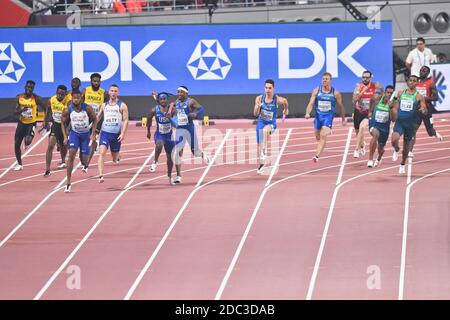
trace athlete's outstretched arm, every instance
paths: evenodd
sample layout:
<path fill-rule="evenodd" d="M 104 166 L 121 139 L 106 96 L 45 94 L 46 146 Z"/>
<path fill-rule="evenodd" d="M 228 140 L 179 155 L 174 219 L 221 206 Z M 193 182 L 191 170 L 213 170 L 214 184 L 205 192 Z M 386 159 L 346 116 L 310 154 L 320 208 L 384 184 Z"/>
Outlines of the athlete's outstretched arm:
<path fill-rule="evenodd" d="M 360 85 L 361 84 L 357 83 L 354 90 L 352 97 L 352 103 L 354 104 L 358 101 L 359 101 L 361 97 L 361 93 L 359 87 L 360 89 Z"/>
<path fill-rule="evenodd" d="M 378 103 L 382 96 L 378 94 L 375 94 L 375 95 L 371 97 L 370 102 L 370 107 L 368 115 L 368 118 L 371 119 L 372 114 L 375 107 L 377 103 Z"/>
<path fill-rule="evenodd" d="M 259 116 L 261 104 L 262 95 L 260 95 L 256 97 L 255 102 L 253 113 L 254 116 L 257 117 Z"/>
<path fill-rule="evenodd" d="M 399 92 L 394 92 L 392 98 L 392 109 L 390 109 L 391 113 L 391 121 L 394 122 L 397 120 L 398 112 L 398 95 L 399 97 L 401 93 Z"/>
<path fill-rule="evenodd" d="M 434 82 L 433 81 L 430 85 L 430 97 L 424 97 L 425 101 L 432 102 L 437 101 L 438 99 L 438 94 L 436 86 Z"/>
<path fill-rule="evenodd" d="M 42 108 L 40 109 L 45 111 L 47 107 L 47 105 L 46 101 L 39 96 L 37 95 L 35 95 L 35 99 L 39 109 L 39 107 Z"/>
<path fill-rule="evenodd" d="M 123 102 L 121 107 L 122 113 L 122 118 L 123 124 L 122 128 L 121 133 L 118 138 L 119 143 L 120 142 L 123 141 L 128 127 L 129 119 L 129 114 L 127 105 L 124 103 Z"/>
<path fill-rule="evenodd" d="M 425 100 L 424 96 L 419 93 L 418 93 L 416 98 L 419 103 L 419 111 L 424 115 L 428 114 L 427 113 L 427 109 Z"/>
<path fill-rule="evenodd" d="M 313 106 L 315 102 L 318 92 L 318 87 L 314 89 L 312 93 L 308 104 L 306 108 L 305 114 L 305 118 L 308 119 L 310 118 L 310 114 L 312 111 Z"/>
<path fill-rule="evenodd" d="M 204 107 L 199 104 L 195 99 L 191 98 L 189 101 L 189 107 L 191 112 L 189 113 L 189 117 L 194 119 L 200 116 L 200 117 L 204 115 Z"/>
<path fill-rule="evenodd" d="M 95 141 L 96 136 L 96 132 L 95 128 L 97 127 L 97 123 L 98 123 L 96 115 L 94 111 L 90 105 L 86 106 L 86 111 L 88 115 L 90 123 L 91 122 L 92 122 L 91 139 L 91 141 Z"/>
<path fill-rule="evenodd" d="M 16 104 L 14 112 L 14 116 L 15 114 L 16 116 L 21 114 L 24 109 L 24 108 L 21 107 L 19 103 L 19 95 L 17 95 L 16 98 Z"/>
<path fill-rule="evenodd" d="M 146 123 L 147 131 L 147 138 L 150 139 L 151 137 L 151 129 L 153 116 L 155 116 L 155 108 L 153 107 L 149 113 L 147 117 L 147 125 Z"/>
<path fill-rule="evenodd" d="M 45 127 L 47 131 L 48 130 L 49 122 L 50 122 L 52 117 L 51 100 L 49 99 L 46 107 L 45 110 L 44 120 L 42 126 L 44 129 Z"/>
<path fill-rule="evenodd" d="M 346 125 L 345 112 L 345 108 L 343 104 L 342 97 L 341 93 L 339 91 L 335 90 L 335 96 L 337 105 L 339 106 L 342 120 L 342 125 L 344 126 Z"/>
<path fill-rule="evenodd" d="M 289 112 L 288 106 L 289 108 L 288 100 L 286 98 L 279 96 L 277 96 L 277 104 L 283 106 L 283 115 L 287 115 L 286 116 L 290 113 Z"/>
<path fill-rule="evenodd" d="M 67 109 L 63 111 L 61 115 L 61 127 L 64 139 L 63 145 L 67 145 L 67 139 L 68 141 L 67 133 L 67 129 L 66 125 L 68 125 L 70 121 L 70 118 L 68 110 Z"/>
<path fill-rule="evenodd" d="M 375 94 L 381 95 L 380 96 L 384 94 L 384 89 L 382 85 L 380 84 L 382 83 L 376 82 L 375 85 L 376 91 L 375 89 Z"/>
<path fill-rule="evenodd" d="M 100 106 L 99 111 L 97 115 L 97 121 L 100 122 L 103 117 L 104 109 L 104 107 L 106 103 L 104 103 Z"/>

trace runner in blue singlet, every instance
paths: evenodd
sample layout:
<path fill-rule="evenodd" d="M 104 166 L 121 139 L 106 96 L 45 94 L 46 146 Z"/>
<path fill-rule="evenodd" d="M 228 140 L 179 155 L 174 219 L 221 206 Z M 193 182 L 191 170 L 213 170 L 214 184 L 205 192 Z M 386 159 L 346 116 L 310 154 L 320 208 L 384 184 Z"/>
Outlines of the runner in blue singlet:
<path fill-rule="evenodd" d="M 327 139 L 327 137 L 331 132 L 334 116 L 334 112 L 336 104 L 339 106 L 342 120 L 342 125 L 346 126 L 345 112 L 345 108 L 342 102 L 342 97 L 340 92 L 331 86 L 332 76 L 328 71 L 322 74 L 322 85 L 313 90 L 310 100 L 306 109 L 305 118 L 309 120 L 313 107 L 314 107 L 316 114 L 314 122 L 315 136 L 318 143 L 316 155 L 312 158 L 314 162 L 318 162 L 319 158 L 325 147 Z"/>
<path fill-rule="evenodd" d="M 276 130 L 277 126 L 276 122 L 277 114 L 277 107 L 282 104 L 283 108 L 283 115 L 287 116 L 289 111 L 288 108 L 288 100 L 285 98 L 274 94 L 274 82 L 271 78 L 265 81 L 265 93 L 256 97 L 253 113 L 256 118 L 258 116 L 256 128 L 256 137 L 258 148 L 259 167 L 258 165 L 257 173 L 262 173 L 263 168 L 267 157 L 267 150 L 268 136 Z"/>

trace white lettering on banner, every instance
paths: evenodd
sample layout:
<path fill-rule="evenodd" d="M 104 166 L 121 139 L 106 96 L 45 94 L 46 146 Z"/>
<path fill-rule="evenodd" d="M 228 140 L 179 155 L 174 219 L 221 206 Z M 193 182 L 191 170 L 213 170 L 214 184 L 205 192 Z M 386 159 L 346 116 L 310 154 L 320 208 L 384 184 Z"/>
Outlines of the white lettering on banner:
<path fill-rule="evenodd" d="M 325 57 L 324 52 L 319 43 L 311 39 L 305 38 L 299 38 L 295 39 L 278 39 L 278 55 L 279 77 L 281 79 L 289 79 L 310 78 L 319 73 L 323 66 L 325 61 Z M 314 57 L 313 63 L 308 68 L 300 69 L 290 69 L 290 48 L 307 48 L 313 53 Z"/>
<path fill-rule="evenodd" d="M 104 42 L 98 41 L 94 41 L 90 42 L 73 42 L 72 45 L 73 74 L 80 78 L 82 82 L 86 81 L 90 81 L 90 76 L 93 71 L 84 72 L 84 51 L 96 51 L 101 52 L 105 54 L 107 58 L 107 65 L 103 71 L 94 70 L 102 75 L 102 80 L 106 80 L 114 76 L 117 71 L 119 64 L 119 58 L 116 50 L 109 44 Z"/>
<path fill-rule="evenodd" d="M 42 82 L 54 82 L 54 52 L 58 52 L 71 51 L 70 42 L 37 42 L 33 43 L 24 43 L 24 52 L 41 52 L 42 60 Z"/>
<path fill-rule="evenodd" d="M 248 75 L 248 79 L 260 79 L 260 66 L 259 53 L 260 49 L 265 48 L 276 48 L 277 46 L 276 39 L 230 39 L 230 49 L 247 49 Z"/>
<path fill-rule="evenodd" d="M 121 41 L 120 44 L 120 65 L 121 81 L 132 81 L 132 66 L 131 41 Z"/>
<path fill-rule="evenodd" d="M 320 72 L 326 61 L 326 69 L 335 77 L 339 76 L 338 67 L 338 60 L 348 67 L 355 75 L 359 76 L 366 69 L 352 57 L 353 55 L 361 49 L 372 37 L 356 37 L 352 42 L 339 53 L 338 50 L 338 38 L 326 38 L 326 45 L 325 52 L 319 43 L 311 39 L 306 38 L 278 39 L 278 57 L 279 79 L 292 79 L 309 78 L 314 76 Z M 260 48 L 277 48 L 276 39 L 230 39 L 230 49 L 247 49 L 248 73 L 248 79 L 260 79 Z M 309 67 L 302 69 L 294 69 L 290 68 L 291 57 L 290 52 L 290 48 L 304 48 L 308 49 L 313 53 L 314 59 L 312 63 Z"/>
<path fill-rule="evenodd" d="M 327 60 L 327 71 L 331 73 L 333 77 L 337 77 L 339 73 L 338 70 L 338 59 L 351 70 L 355 75 L 360 76 L 364 70 L 367 70 L 353 58 L 353 55 L 363 47 L 372 37 L 357 37 L 340 53 L 338 54 L 338 38 L 327 38 L 326 40 Z"/>
<path fill-rule="evenodd" d="M 78 77 L 83 81 L 90 81 L 90 74 L 95 71 L 102 74 L 102 80 L 106 80 L 112 77 L 116 74 L 119 67 L 119 55 L 112 45 L 105 42 L 96 41 L 90 42 L 46 42 L 24 43 L 24 52 L 40 52 L 42 57 L 42 83 L 54 82 L 54 52 L 72 51 L 73 75 Z M 162 40 L 155 40 L 150 42 L 133 57 L 132 54 L 131 41 L 120 41 L 120 71 L 121 81 L 132 81 L 132 62 L 147 75 L 152 80 L 166 80 L 168 79 L 146 60 L 166 41 Z M 107 65 L 104 70 L 85 71 L 84 66 L 84 53 L 87 51 L 95 51 L 102 52 L 106 57 Z"/>
<path fill-rule="evenodd" d="M 132 60 L 134 64 L 138 67 L 152 80 L 167 80 L 167 78 L 163 75 L 154 67 L 146 60 L 166 41 L 164 40 L 151 40 Z"/>
<path fill-rule="evenodd" d="M 366 69 L 357 61 L 353 57 L 372 37 L 357 37 L 340 52 L 338 50 L 338 38 L 325 38 L 325 49 L 317 41 L 308 38 L 252 39 L 230 39 L 230 49 L 246 49 L 247 53 L 248 73 L 248 79 L 259 79 L 261 66 L 260 59 L 261 49 L 278 49 L 278 75 L 280 79 L 293 79 L 310 78 L 316 75 L 325 68 L 335 77 L 339 77 L 338 61 L 342 62 L 345 66 L 358 76 Z M 73 76 L 77 76 L 83 81 L 89 81 L 91 72 L 98 72 L 102 74 L 102 80 L 112 79 L 120 68 L 120 81 L 133 81 L 133 64 L 148 76 L 151 80 L 158 81 L 169 80 L 147 60 L 164 44 L 166 40 L 150 40 L 134 57 L 132 53 L 132 41 L 121 41 L 117 51 L 110 43 L 100 41 L 72 42 L 44 42 L 24 43 L 24 52 L 40 52 L 42 60 L 42 83 L 54 82 L 54 66 L 55 52 L 63 52 L 72 51 Z M 106 67 L 102 70 L 85 70 L 84 59 L 87 51 L 103 53 L 106 59 Z M 302 59 L 301 55 L 294 55 L 291 48 L 303 48 L 311 51 L 313 55 L 313 62 L 305 68 L 291 68 L 291 61 Z"/>

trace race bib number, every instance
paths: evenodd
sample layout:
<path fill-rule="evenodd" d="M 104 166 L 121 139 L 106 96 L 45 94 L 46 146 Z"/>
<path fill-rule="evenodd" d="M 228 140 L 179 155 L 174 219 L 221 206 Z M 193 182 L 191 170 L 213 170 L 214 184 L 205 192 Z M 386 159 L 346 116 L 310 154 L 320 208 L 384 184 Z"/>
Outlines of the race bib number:
<path fill-rule="evenodd" d="M 369 110 L 370 108 L 370 99 L 368 98 L 364 98 L 366 99 L 362 99 L 361 102 L 361 109 L 364 110 Z"/>
<path fill-rule="evenodd" d="M 179 125 L 183 126 L 188 124 L 188 117 L 184 110 L 178 110 L 177 113 L 177 117 L 178 125 Z"/>
<path fill-rule="evenodd" d="M 273 118 L 273 114 L 275 114 L 271 111 L 269 111 L 262 109 L 261 109 L 260 116 L 263 121 L 271 121 Z"/>
<path fill-rule="evenodd" d="M 80 132 L 90 131 L 89 130 L 89 126 L 87 126 L 81 123 L 73 123 L 73 127 L 75 131 Z"/>
<path fill-rule="evenodd" d="M 318 103 L 318 107 L 319 111 L 323 112 L 327 112 L 331 110 L 331 101 L 320 101 L 319 99 Z"/>
<path fill-rule="evenodd" d="M 383 111 L 377 111 L 376 113 L 375 120 L 376 122 L 381 123 L 385 123 L 389 121 L 389 112 Z"/>
<path fill-rule="evenodd" d="M 26 108 L 22 111 L 21 116 L 23 118 L 27 118 L 29 119 L 33 117 L 32 110 L 32 108 Z"/>
<path fill-rule="evenodd" d="M 426 88 L 417 88 L 417 91 L 422 95 L 425 97 L 427 97 L 427 92 Z"/>
<path fill-rule="evenodd" d="M 400 110 L 408 112 L 412 111 L 413 107 L 413 101 L 409 100 L 401 100 L 400 109 Z"/>
<path fill-rule="evenodd" d="M 110 127 L 114 127 L 119 125 L 118 119 L 116 118 L 106 118 L 105 121 L 105 125 Z"/>
<path fill-rule="evenodd" d="M 161 134 L 167 134 L 171 132 L 171 124 L 169 123 L 165 123 L 161 124 L 158 124 L 158 129 Z"/>
<path fill-rule="evenodd" d="M 61 123 L 61 119 L 62 113 L 60 112 L 54 112 L 52 113 L 53 119 L 53 121 L 59 123 Z"/>

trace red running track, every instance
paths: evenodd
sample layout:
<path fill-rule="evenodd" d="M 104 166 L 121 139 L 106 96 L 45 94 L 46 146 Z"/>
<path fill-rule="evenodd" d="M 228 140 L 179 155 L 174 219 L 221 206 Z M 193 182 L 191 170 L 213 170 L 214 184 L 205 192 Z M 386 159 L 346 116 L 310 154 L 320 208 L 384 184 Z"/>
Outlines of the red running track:
<path fill-rule="evenodd" d="M 97 184 L 94 158 L 87 178 L 76 171 L 71 195 L 52 190 L 65 176 L 65 171 L 55 172 L 48 179 L 42 178 L 46 139 L 24 159 L 25 170 L 18 172 L 9 171 L 0 181 L 1 204 L 4 209 L 0 231 L 2 244 L 0 248 L 0 298 L 7 299 L 261 299 L 397 299 L 401 290 L 405 299 L 448 299 L 450 272 L 448 268 L 448 195 L 442 186 L 448 184 L 449 170 L 415 182 L 428 174 L 450 168 L 450 129 L 445 122 L 437 121 L 436 127 L 446 139 L 438 143 L 420 128 L 412 165 L 411 188 L 406 242 L 402 242 L 405 225 L 405 195 L 407 191 L 407 176 L 398 176 L 398 164 L 390 160 L 392 149 L 388 147 L 383 163 L 379 168 L 367 169 L 365 159 L 352 159 L 353 135 L 345 165 L 341 166 L 349 128 L 336 124 L 326 150 L 317 165 L 311 161 L 316 146 L 310 121 L 288 121 L 280 126 L 274 144 L 280 150 L 286 141 L 284 153 L 272 155 L 271 164 L 279 157 L 280 167 L 268 167 L 263 175 L 257 175 L 255 162 L 254 127 L 247 123 L 229 122 L 210 127 L 203 135 L 203 147 L 213 155 L 224 139 L 226 129 L 233 129 L 215 165 L 209 168 L 200 161 L 194 161 L 187 156 L 183 169 L 183 184 L 170 187 L 165 174 L 165 157 L 161 156 L 157 172 L 148 173 L 148 165 L 136 176 L 153 149 L 153 143 L 149 143 L 142 128 L 130 128 L 120 165 L 107 164 L 104 169 L 109 173 L 104 184 Z M 0 147 L 0 168 L 7 168 L 14 160 L 12 146 L 3 143 Z M 80 269 L 81 289 L 69 289 L 67 285 L 73 275 L 68 273 L 74 265 Z M 372 268 L 378 268 L 379 288 L 368 288 Z M 13 126 L 0 126 L 2 137 L 13 134 Z M 339 188 L 335 185 L 342 168 L 343 175 Z M 20 193 L 20 201 L 9 200 Z M 203 184 L 195 187 L 203 175 Z M 59 160 L 55 152 L 54 165 Z"/>

